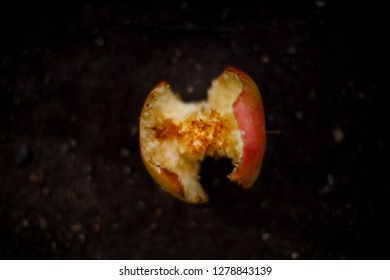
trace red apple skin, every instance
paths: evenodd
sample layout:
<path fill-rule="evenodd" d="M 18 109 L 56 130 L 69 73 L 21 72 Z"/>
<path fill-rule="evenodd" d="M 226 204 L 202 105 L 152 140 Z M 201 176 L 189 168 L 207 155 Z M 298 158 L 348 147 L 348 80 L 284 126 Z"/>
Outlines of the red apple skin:
<path fill-rule="evenodd" d="M 237 122 L 242 134 L 244 144 L 242 160 L 240 165 L 236 167 L 230 175 L 230 180 L 239 183 L 242 187 L 247 188 L 251 187 L 259 175 L 266 146 L 265 116 L 261 96 L 258 88 L 253 80 L 245 73 L 233 67 L 229 66 L 224 69 L 237 75 L 241 81 L 242 85 L 242 91 L 236 100 L 233 105 L 233 111 Z"/>

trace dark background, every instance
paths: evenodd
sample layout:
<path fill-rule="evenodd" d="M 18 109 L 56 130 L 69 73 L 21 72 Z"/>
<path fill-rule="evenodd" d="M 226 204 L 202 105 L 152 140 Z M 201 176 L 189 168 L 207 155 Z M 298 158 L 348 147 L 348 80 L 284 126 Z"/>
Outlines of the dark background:
<path fill-rule="evenodd" d="M 388 128 L 388 88 L 384 82 L 388 53 L 384 41 L 387 35 L 384 9 L 370 4 L 341 4 L 337 1 L 305 1 L 298 5 L 296 1 L 238 1 L 230 4 L 225 1 L 172 1 L 165 3 L 142 0 L 138 4 L 83 1 L 55 3 L 17 1 L 1 8 L 0 85 L 0 259 L 338 259 L 388 259 L 390 246 L 386 228 L 388 221 L 389 172 L 387 163 L 388 143 L 385 133 Z M 232 65 L 248 73 L 257 83 L 262 93 L 268 130 L 282 130 L 280 135 L 269 135 L 262 171 L 253 189 L 243 190 L 228 183 L 225 177 L 231 171 L 230 162 L 207 160 L 202 166 L 202 182 L 211 195 L 211 203 L 198 206 L 188 205 L 161 191 L 145 170 L 139 155 L 138 120 L 144 98 L 159 81 L 166 80 L 187 100 L 203 99 L 211 82 L 228 65 Z"/>

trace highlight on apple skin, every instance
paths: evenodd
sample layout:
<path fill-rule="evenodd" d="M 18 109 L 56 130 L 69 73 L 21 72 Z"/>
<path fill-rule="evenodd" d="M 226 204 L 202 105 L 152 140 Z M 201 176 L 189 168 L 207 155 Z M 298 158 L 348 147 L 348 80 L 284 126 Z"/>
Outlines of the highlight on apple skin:
<path fill-rule="evenodd" d="M 230 158 L 234 167 L 232 173 L 228 175 L 229 179 L 245 188 L 251 187 L 259 175 L 266 146 L 266 136 L 264 110 L 260 93 L 254 81 L 244 72 L 228 65 L 222 74 L 213 81 L 208 93 L 207 100 L 199 102 L 182 102 L 178 95 L 173 93 L 167 82 L 161 82 L 150 92 L 143 106 L 140 118 L 140 149 L 142 159 L 149 173 L 163 189 L 178 198 L 190 203 L 203 203 L 209 200 L 208 196 L 199 182 L 200 163 L 207 157 L 219 158 L 223 157 Z"/>

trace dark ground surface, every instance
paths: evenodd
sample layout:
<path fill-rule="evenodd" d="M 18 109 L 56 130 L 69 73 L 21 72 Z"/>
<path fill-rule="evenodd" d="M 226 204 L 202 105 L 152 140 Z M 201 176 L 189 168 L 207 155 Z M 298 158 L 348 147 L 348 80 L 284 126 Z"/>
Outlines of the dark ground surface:
<path fill-rule="evenodd" d="M 388 222 L 389 173 L 387 164 L 388 140 L 385 136 L 389 109 L 384 70 L 383 41 L 386 36 L 382 7 L 331 4 L 326 1 L 309 1 L 301 6 L 272 1 L 246 5 L 241 1 L 231 4 L 174 2 L 162 4 L 144 1 L 137 5 L 82 2 L 63 4 L 15 4 L 1 10 L 0 138 L 0 259 L 164 259 L 389 259 L 390 241 L 385 229 Z M 208 205 L 194 206 L 179 201 L 160 190 L 147 173 L 140 159 L 138 139 L 138 119 L 145 96 L 159 81 L 166 80 L 189 101 L 204 98 L 212 79 L 219 75 L 227 64 L 246 71 L 258 84 L 262 93 L 268 130 L 282 130 L 282 135 L 269 135 L 262 172 L 253 189 L 243 190 L 226 182 L 225 176 L 231 169 L 228 162 L 206 161 L 202 172 L 204 185 L 210 191 L 212 200 Z"/>

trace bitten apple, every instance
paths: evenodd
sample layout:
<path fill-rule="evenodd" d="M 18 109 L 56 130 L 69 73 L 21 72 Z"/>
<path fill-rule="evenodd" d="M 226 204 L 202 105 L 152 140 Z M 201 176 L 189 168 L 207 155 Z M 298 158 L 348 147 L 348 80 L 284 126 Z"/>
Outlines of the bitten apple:
<path fill-rule="evenodd" d="M 178 96 L 172 92 L 167 82 L 161 82 L 149 93 L 142 110 L 140 120 L 140 143 L 141 155 L 147 169 L 153 178 L 169 193 L 187 202 L 194 203 L 208 202 L 208 196 L 199 182 L 200 163 L 207 157 L 226 157 L 231 159 L 234 168 L 228 179 L 246 188 L 251 187 L 259 175 L 265 150 L 266 140 L 264 111 L 260 93 L 254 81 L 245 73 L 233 67 L 228 66 L 218 78 L 213 81 L 208 93 L 208 101 L 196 102 L 182 102 Z"/>

